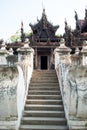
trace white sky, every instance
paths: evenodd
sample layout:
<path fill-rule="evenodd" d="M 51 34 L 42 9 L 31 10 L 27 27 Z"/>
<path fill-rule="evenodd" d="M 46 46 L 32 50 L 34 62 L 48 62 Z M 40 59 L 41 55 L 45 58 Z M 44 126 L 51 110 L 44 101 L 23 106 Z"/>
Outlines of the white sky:
<path fill-rule="evenodd" d="M 45 8 L 46 14 L 49 22 L 53 23 L 53 25 L 59 25 L 60 27 L 57 32 L 59 34 L 63 34 L 64 32 L 64 24 L 65 18 L 72 29 L 75 28 L 74 10 L 76 10 L 78 15 L 79 19 L 84 19 L 85 13 L 85 9 L 87 6 L 87 0 L 0 0 L 0 40 L 2 37 L 5 41 L 6 40 L 18 30 L 20 29 L 21 25 L 21 21 L 23 21 L 24 25 L 25 32 L 30 30 L 29 23 L 33 23 L 31 24 L 37 23 L 37 16 L 39 20 L 40 19 L 42 15 L 42 11 L 45 6 Z"/>

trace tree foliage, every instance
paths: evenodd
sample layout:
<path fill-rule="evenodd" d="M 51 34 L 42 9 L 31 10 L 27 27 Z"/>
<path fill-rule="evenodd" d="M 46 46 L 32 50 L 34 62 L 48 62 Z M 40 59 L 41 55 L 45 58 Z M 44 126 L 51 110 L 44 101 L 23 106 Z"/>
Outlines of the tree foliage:
<path fill-rule="evenodd" d="M 21 41 L 20 35 L 20 31 L 18 31 L 10 37 L 8 41 L 11 43 L 12 43 L 16 42 Z"/>
<path fill-rule="evenodd" d="M 21 40 L 21 31 L 19 30 L 17 31 L 16 32 L 16 33 L 11 36 L 8 40 L 8 42 L 12 43 L 16 42 L 20 42 Z M 27 37 L 33 32 L 31 30 L 27 32 L 25 32 L 25 37 Z"/>

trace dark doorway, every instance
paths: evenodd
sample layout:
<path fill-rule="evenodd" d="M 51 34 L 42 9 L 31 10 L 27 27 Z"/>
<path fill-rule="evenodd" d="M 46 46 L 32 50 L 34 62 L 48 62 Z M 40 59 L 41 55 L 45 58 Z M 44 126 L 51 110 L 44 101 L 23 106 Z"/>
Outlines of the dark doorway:
<path fill-rule="evenodd" d="M 47 69 L 47 56 L 41 56 L 41 69 Z"/>

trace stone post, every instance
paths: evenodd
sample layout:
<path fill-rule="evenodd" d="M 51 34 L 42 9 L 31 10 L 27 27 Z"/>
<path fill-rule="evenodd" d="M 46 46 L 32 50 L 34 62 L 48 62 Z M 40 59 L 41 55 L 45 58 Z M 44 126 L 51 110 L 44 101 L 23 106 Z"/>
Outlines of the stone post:
<path fill-rule="evenodd" d="M 18 52 L 18 62 L 23 63 L 23 62 L 27 63 L 31 68 L 32 66 L 32 71 L 33 69 L 33 61 L 34 51 L 31 47 L 30 48 L 28 43 L 24 43 L 24 46 L 22 47 L 17 50 Z"/>
<path fill-rule="evenodd" d="M 11 47 L 8 52 L 8 56 L 6 58 L 7 62 L 9 66 L 16 65 L 14 64 L 18 62 L 18 56 L 13 54 L 13 49 Z"/>
<path fill-rule="evenodd" d="M 82 63 L 83 65 L 87 65 L 87 41 L 84 41 L 83 44 L 83 48 L 81 52 L 82 54 Z"/>
<path fill-rule="evenodd" d="M 81 65 L 82 63 L 82 55 L 79 49 L 77 47 L 74 55 L 73 53 L 70 57 L 71 63 L 73 65 Z"/>
<path fill-rule="evenodd" d="M 28 76 L 32 73 L 33 69 L 33 61 L 34 51 L 30 46 L 29 48 L 29 43 L 27 42 L 23 44 L 25 45 L 17 50 L 18 52 L 18 63 L 19 65 L 22 69 L 24 76 L 25 86 L 26 91 L 29 85 L 29 77 L 31 76 Z M 29 72 L 30 71 L 32 72 Z"/>
<path fill-rule="evenodd" d="M 63 38 L 62 38 L 60 42 L 60 46 L 58 47 L 54 50 L 55 60 L 55 68 L 56 70 L 57 66 L 60 62 L 69 63 L 70 63 L 70 58 L 69 57 L 71 49 L 65 46 L 65 42 Z"/>
<path fill-rule="evenodd" d="M 0 65 L 7 65 L 7 61 L 6 57 L 8 56 L 8 51 L 6 50 L 6 46 L 4 42 L 1 46 L 0 53 Z"/>

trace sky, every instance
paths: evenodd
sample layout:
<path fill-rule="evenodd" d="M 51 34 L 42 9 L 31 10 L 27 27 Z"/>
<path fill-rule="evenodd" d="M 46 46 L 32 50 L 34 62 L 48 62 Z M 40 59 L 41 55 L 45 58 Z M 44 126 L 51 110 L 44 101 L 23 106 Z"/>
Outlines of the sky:
<path fill-rule="evenodd" d="M 43 8 L 45 8 L 45 10 L 47 17 L 48 21 L 52 23 L 54 25 L 58 25 L 60 26 L 57 32 L 57 34 L 63 34 L 64 32 L 64 28 L 65 24 L 64 23 L 65 19 L 66 19 L 69 26 L 73 29 L 75 28 L 75 17 L 74 19 L 75 14 L 74 11 L 76 11 L 78 15 L 79 19 L 84 19 L 85 15 L 85 8 L 87 8 L 87 0 L 0 0 L 0 39 L 3 38 L 5 42 L 6 41 L 21 28 L 21 21 L 23 21 L 24 27 L 24 31 L 27 32 L 30 30 L 29 23 L 35 24 L 36 22 L 37 24 L 37 16 L 39 20 L 40 19 L 42 15 Z"/>

